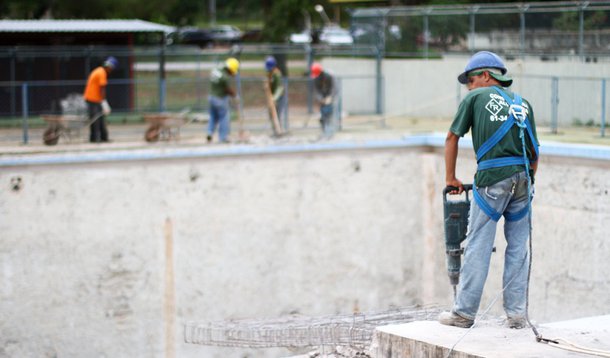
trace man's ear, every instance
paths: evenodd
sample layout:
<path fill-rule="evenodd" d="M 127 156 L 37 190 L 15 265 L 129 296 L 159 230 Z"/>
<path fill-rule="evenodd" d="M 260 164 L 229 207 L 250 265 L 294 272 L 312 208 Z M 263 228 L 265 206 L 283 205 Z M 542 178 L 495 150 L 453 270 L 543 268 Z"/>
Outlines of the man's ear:
<path fill-rule="evenodd" d="M 484 71 L 483 74 L 485 82 L 489 82 L 489 81 L 494 78 L 490 75 L 489 71 Z"/>

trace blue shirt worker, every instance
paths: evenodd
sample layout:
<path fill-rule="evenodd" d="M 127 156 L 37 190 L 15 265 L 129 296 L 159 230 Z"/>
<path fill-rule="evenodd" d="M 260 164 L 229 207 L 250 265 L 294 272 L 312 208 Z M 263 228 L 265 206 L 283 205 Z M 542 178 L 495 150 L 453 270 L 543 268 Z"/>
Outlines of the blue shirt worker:
<path fill-rule="evenodd" d="M 211 142 L 217 127 L 218 129 L 220 142 L 229 143 L 230 125 L 230 112 L 229 101 L 230 97 L 236 97 L 236 91 L 230 84 L 230 78 L 235 76 L 238 72 L 239 68 L 239 61 L 234 58 L 228 58 L 223 65 L 211 71 L 210 78 L 211 85 L 209 99 L 209 120 L 207 132 L 207 143 Z"/>
<path fill-rule="evenodd" d="M 330 136 L 333 134 L 334 129 L 332 121 L 334 96 L 336 91 L 336 88 L 334 78 L 328 71 L 325 71 L 320 63 L 315 62 L 311 65 L 310 72 L 310 76 L 313 80 L 314 90 L 314 99 L 320 106 L 320 122 L 323 135 Z"/>
<path fill-rule="evenodd" d="M 279 68 L 278 68 L 276 59 L 272 56 L 268 56 L 265 61 L 265 69 L 267 73 L 266 84 L 270 90 L 275 109 L 276 119 L 277 117 L 280 132 L 278 133 L 274 125 L 273 126 L 274 135 L 280 135 L 286 129 L 282 127 L 282 120 L 285 107 L 284 88 L 282 84 L 282 74 Z M 270 112 L 274 109 L 269 107 L 269 115 L 271 120 L 273 121 L 273 113 Z"/>
<path fill-rule="evenodd" d="M 503 307 L 506 314 L 508 327 L 518 329 L 526 327 L 528 322 L 527 309 L 530 252 L 528 246 L 531 235 L 531 203 L 534 179 L 538 161 L 538 142 L 532 105 L 518 94 L 508 90 L 513 81 L 506 75 L 507 69 L 499 56 L 492 52 L 482 51 L 473 55 L 458 78 L 459 83 L 467 85 L 469 92 L 460 105 L 446 138 L 445 147 L 446 185 L 454 188 L 449 194 L 458 194 L 464 191 L 463 183 L 455 175 L 459 139 L 470 130 L 478 164 L 473 187 L 473 201 L 470 208 L 467 238 L 456 298 L 452 310 L 440 314 L 439 322 L 446 325 L 468 328 L 474 324 L 481 300 L 484 285 L 488 274 L 498 220 L 504 215 L 504 232 L 507 244 L 504 259 L 503 288 Z"/>

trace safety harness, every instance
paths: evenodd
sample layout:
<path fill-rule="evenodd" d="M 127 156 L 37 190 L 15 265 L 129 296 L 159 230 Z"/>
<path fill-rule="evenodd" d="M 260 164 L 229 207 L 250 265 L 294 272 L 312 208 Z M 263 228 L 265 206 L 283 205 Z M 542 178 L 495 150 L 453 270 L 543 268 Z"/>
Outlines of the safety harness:
<path fill-rule="evenodd" d="M 528 190 L 531 179 L 529 175 L 531 162 L 538 158 L 538 149 L 530 121 L 528 120 L 527 113 L 522 104 L 522 97 L 515 92 L 513 100 L 502 90 L 495 86 L 491 87 L 502 96 L 509 105 L 509 115 L 506 121 L 498 128 L 494 134 L 483 143 L 477 151 L 476 155 L 478 164 L 478 170 L 515 165 L 524 165 L 528 179 Z M 522 156 L 514 156 L 502 157 L 485 160 L 481 160 L 505 135 L 509 133 L 514 124 L 519 128 L 519 134 L 522 144 Z M 483 212 L 493 220 L 498 221 L 502 215 L 489 205 L 476 189 L 476 184 L 473 183 L 473 197 Z M 530 206 L 529 204 L 519 211 L 514 213 L 505 212 L 504 215 L 506 221 L 518 221 L 528 214 Z M 532 161 L 528 160 L 525 139 L 525 132 L 527 132 L 535 151 L 535 157 Z"/>

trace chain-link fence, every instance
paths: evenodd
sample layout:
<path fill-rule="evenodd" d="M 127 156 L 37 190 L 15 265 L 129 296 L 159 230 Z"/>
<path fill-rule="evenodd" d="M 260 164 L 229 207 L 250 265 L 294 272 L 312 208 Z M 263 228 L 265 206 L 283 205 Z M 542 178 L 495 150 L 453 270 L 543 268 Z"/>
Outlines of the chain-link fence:
<path fill-rule="evenodd" d="M 530 2 L 487 4 L 413 6 L 382 8 L 367 8 L 357 9 L 351 12 L 351 25 L 356 43 L 380 46 L 387 56 L 437 57 L 446 52 L 474 52 L 480 50 L 490 50 L 512 57 L 532 55 L 555 61 L 559 57 L 577 55 L 587 61 L 596 61 L 601 57 L 606 58 L 610 45 L 610 1 L 558 1 L 556 2 Z"/>
<path fill-rule="evenodd" d="M 350 54 L 345 49 L 304 47 L 276 46 L 256 48 L 240 47 L 215 51 L 186 47 L 175 46 L 154 48 L 55 49 L 19 49 L 13 48 L 0 51 L 0 61 L 4 66 L 4 75 L 0 76 L 0 118 L 31 116 L 49 113 L 58 113 L 60 100 L 73 92 L 82 93 L 90 71 L 101 64 L 107 55 L 118 57 L 120 65 L 110 76 L 107 91 L 108 99 L 114 111 L 127 112 L 174 111 L 187 107 L 195 111 L 206 110 L 209 85 L 209 73 L 229 56 L 237 57 L 242 63 L 240 73 L 242 102 L 245 106 L 264 107 L 266 102 L 262 86 L 265 75 L 264 62 L 266 56 L 274 55 L 283 71 L 288 92 L 288 103 L 291 109 L 301 111 L 304 106 L 308 113 L 312 113 L 311 82 L 308 76 L 309 65 L 315 60 Z M 360 47 L 358 55 L 374 54 L 374 49 Z M 376 98 L 372 98 L 369 107 L 375 109 Z"/>

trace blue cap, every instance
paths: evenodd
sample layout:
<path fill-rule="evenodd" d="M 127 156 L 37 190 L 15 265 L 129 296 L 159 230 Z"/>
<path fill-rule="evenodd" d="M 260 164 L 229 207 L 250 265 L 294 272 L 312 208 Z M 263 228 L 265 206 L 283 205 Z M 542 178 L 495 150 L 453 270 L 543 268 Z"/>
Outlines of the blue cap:
<path fill-rule="evenodd" d="M 277 65 L 276 59 L 272 56 L 268 56 L 265 61 L 265 69 L 269 72 L 273 70 Z"/>
<path fill-rule="evenodd" d="M 118 67 L 118 61 L 115 57 L 111 56 L 107 58 L 102 66 L 114 68 Z"/>

